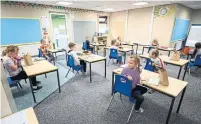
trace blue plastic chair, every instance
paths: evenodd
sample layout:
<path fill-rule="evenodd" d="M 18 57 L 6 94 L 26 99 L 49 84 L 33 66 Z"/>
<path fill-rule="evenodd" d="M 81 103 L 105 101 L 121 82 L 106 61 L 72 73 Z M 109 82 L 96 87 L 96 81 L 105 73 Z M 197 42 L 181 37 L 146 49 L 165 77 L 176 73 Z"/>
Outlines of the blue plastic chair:
<path fill-rule="evenodd" d="M 17 87 L 19 90 L 23 88 L 22 87 L 19 80 L 17 80 L 13 81 L 10 77 L 7 77 L 7 79 L 8 83 L 11 88 L 13 87 Z"/>
<path fill-rule="evenodd" d="M 152 66 L 152 62 L 150 58 L 147 58 L 146 60 L 146 64 L 144 68 L 144 69 L 149 71 L 154 72 L 154 67 Z"/>
<path fill-rule="evenodd" d="M 129 121 L 131 116 L 135 105 L 135 101 L 136 101 L 135 99 L 131 97 L 132 91 L 132 81 L 130 80 L 126 77 L 122 75 L 115 75 L 115 85 L 114 83 L 112 94 L 113 94 L 107 109 L 108 110 L 114 98 L 115 93 L 117 93 L 117 92 L 123 95 L 128 97 L 130 102 L 134 104 L 133 105 L 127 121 L 128 124 Z M 140 93 L 138 92 L 137 92 L 135 93 Z"/>
<path fill-rule="evenodd" d="M 122 56 L 119 56 L 118 54 L 118 50 L 116 49 L 111 48 L 110 51 L 109 59 L 108 64 L 109 65 L 111 59 L 116 59 L 118 61 L 122 61 Z"/>
<path fill-rule="evenodd" d="M 190 74 L 190 69 L 195 66 L 200 67 L 201 67 L 201 55 L 197 55 L 194 62 L 189 62 L 188 64 L 189 72 L 189 76 Z"/>
<path fill-rule="evenodd" d="M 77 75 L 80 70 L 82 71 L 83 70 L 83 66 L 81 65 L 76 65 L 75 67 L 74 62 L 74 58 L 70 55 L 68 55 L 67 58 L 67 66 L 70 67 L 70 68 L 67 73 L 65 77 L 67 77 L 67 76 L 69 73 L 71 69 L 77 71 L 77 73 L 76 73 Z"/>
<path fill-rule="evenodd" d="M 83 48 L 83 50 L 87 50 L 88 51 L 86 42 L 83 42 L 82 50 Z"/>

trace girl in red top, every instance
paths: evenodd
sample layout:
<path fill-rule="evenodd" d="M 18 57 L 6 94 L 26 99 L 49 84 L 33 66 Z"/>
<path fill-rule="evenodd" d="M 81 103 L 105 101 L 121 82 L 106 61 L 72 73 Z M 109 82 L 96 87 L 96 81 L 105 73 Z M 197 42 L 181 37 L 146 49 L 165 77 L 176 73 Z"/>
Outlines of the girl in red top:
<path fill-rule="evenodd" d="M 54 56 L 50 53 L 47 51 L 47 49 L 49 45 L 50 44 L 46 44 L 46 42 L 43 38 L 41 41 L 41 45 L 40 48 L 42 52 L 43 56 L 44 57 L 49 61 L 51 62 L 55 60 Z"/>

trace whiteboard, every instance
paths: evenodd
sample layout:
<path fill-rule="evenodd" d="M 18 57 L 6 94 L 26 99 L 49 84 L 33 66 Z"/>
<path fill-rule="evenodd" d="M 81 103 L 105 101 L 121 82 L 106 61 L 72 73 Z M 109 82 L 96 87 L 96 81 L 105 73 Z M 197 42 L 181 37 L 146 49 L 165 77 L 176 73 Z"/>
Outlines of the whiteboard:
<path fill-rule="evenodd" d="M 201 24 L 193 24 L 190 29 L 190 31 L 187 39 L 186 46 L 188 46 L 195 47 L 195 43 L 200 42 L 201 42 Z"/>

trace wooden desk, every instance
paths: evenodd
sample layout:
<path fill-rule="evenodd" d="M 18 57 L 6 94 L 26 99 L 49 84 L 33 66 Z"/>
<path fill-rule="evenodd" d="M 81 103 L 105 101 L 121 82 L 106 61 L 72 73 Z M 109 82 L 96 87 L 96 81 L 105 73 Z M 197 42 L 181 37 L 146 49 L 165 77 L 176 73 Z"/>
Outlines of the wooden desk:
<path fill-rule="evenodd" d="M 98 56 L 98 48 L 100 46 L 101 46 L 105 47 L 106 45 L 107 44 L 99 43 L 93 43 L 90 45 L 94 46 L 94 50 L 93 48 L 94 51 L 93 51 L 95 54 L 95 47 L 97 50 L 97 52 L 96 50 Z"/>
<path fill-rule="evenodd" d="M 133 51 L 133 49 L 125 48 L 123 46 L 123 49 L 120 49 L 119 47 L 118 51 L 123 53 L 124 55 L 124 64 L 126 61 L 126 53 L 131 51 L 132 53 Z M 104 47 L 104 56 L 106 56 L 106 49 L 110 49 L 110 47 Z"/>
<path fill-rule="evenodd" d="M 61 92 L 60 85 L 59 75 L 58 68 L 55 66 L 51 64 L 47 61 L 46 60 L 43 60 L 39 61 L 33 62 L 33 65 L 29 66 L 26 66 L 22 61 L 22 65 L 23 69 L 27 74 L 29 78 L 30 84 L 31 89 L 34 101 L 36 104 L 36 100 L 33 90 L 32 83 L 30 79 L 31 77 L 43 74 L 46 74 L 47 73 L 56 71 L 57 73 L 57 77 L 58 83 L 59 93 Z"/>
<path fill-rule="evenodd" d="M 56 53 L 61 52 L 65 52 L 66 58 L 67 56 L 67 51 L 64 49 L 47 49 L 48 51 L 49 52 L 53 54 L 54 55 L 55 53 L 55 58 L 57 59 Z M 67 61 L 67 58 L 66 59 Z"/>
<path fill-rule="evenodd" d="M 19 112 L 17 112 L 8 116 L 5 117 L 1 119 L 1 123 L 4 124 L 10 124 L 9 122 L 11 121 L 12 124 L 13 121 L 13 124 L 22 124 L 19 122 L 15 122 L 17 121 L 12 119 L 14 118 L 15 120 L 15 116 L 17 118 L 19 116 L 23 117 L 25 113 L 25 121 L 29 124 L 39 124 L 39 123 L 36 116 L 34 111 L 33 108 L 29 108 L 24 110 L 23 110 Z"/>
<path fill-rule="evenodd" d="M 168 114 L 166 121 L 166 124 L 168 124 L 169 120 L 173 107 L 175 99 L 179 94 L 179 93 L 183 92 L 182 93 L 179 104 L 177 109 L 177 113 L 178 113 L 183 99 L 183 97 L 185 93 L 186 88 L 188 83 L 184 81 L 179 80 L 174 78 L 169 77 L 168 80 L 169 78 L 169 84 L 168 86 L 164 86 L 160 84 L 157 86 L 153 85 L 149 83 L 146 82 L 148 81 L 142 81 L 143 85 L 147 87 L 155 90 L 159 92 L 172 98 L 172 100 Z M 142 78 L 146 80 L 150 79 L 154 77 L 159 77 L 159 74 L 145 70 L 143 69 L 141 74 L 141 78 Z M 114 85 L 114 75 L 117 74 L 121 74 L 121 73 L 123 69 L 124 68 L 120 68 L 113 70 L 112 75 L 112 89 Z"/>
<path fill-rule="evenodd" d="M 176 50 L 173 48 L 163 48 L 159 46 L 160 47 L 154 46 L 143 46 L 142 54 L 144 54 L 144 48 L 157 48 L 159 50 L 164 51 L 168 51 L 168 56 L 170 56 L 170 52 Z"/>
<path fill-rule="evenodd" d="M 90 69 L 90 84 L 92 82 L 91 69 L 91 63 L 93 63 L 101 61 L 105 61 L 105 78 L 106 76 L 106 58 L 98 55 L 92 54 L 88 55 L 84 55 L 78 56 L 79 59 L 84 61 L 88 63 L 89 63 Z"/>
<path fill-rule="evenodd" d="M 132 46 L 133 51 L 134 50 L 133 46 L 137 46 L 136 47 L 136 54 L 137 56 L 138 47 L 140 46 L 144 46 L 142 47 L 147 46 L 151 46 L 147 44 L 137 43 L 139 42 L 134 42 L 132 43 L 123 43 L 123 45 L 125 45 Z"/>
<path fill-rule="evenodd" d="M 160 56 L 160 57 L 164 62 L 165 63 L 175 65 L 180 67 L 179 73 L 177 79 L 179 79 L 181 71 L 183 66 L 186 66 L 187 68 L 187 65 L 189 61 L 189 60 L 180 59 L 179 61 L 174 61 L 170 59 L 172 58 L 164 55 Z M 148 54 L 144 54 L 139 56 L 142 58 L 150 58 Z M 184 80 L 186 72 L 186 68 L 183 76 L 183 80 Z"/>

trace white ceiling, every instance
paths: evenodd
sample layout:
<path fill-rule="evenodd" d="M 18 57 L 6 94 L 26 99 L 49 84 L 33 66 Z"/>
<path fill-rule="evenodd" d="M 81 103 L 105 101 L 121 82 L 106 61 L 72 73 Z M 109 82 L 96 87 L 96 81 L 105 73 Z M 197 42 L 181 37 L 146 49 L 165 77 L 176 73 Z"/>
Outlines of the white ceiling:
<path fill-rule="evenodd" d="M 179 3 L 190 8 L 195 9 L 201 9 L 201 1 L 192 1 L 194 0 L 189 1 L 183 0 L 184 1 L 172 0 L 168 1 L 158 0 L 143 0 L 146 1 L 150 4 L 142 6 L 135 6 L 131 4 L 138 1 L 144 1 L 142 0 L 134 0 L 130 1 L 116 0 L 92 0 L 71 0 L 35 0 L 12 0 L 15 1 L 19 1 L 35 3 L 41 4 L 52 5 L 56 5 L 56 2 L 61 1 L 66 1 L 74 3 L 66 7 L 78 8 L 85 9 L 87 9 L 101 11 L 105 11 L 103 10 L 109 8 L 113 8 L 113 10 L 111 11 L 106 11 L 108 12 L 123 11 L 121 10 L 133 9 L 146 7 L 153 6 L 169 4 L 174 3 Z"/>

